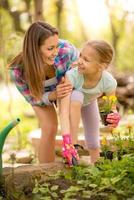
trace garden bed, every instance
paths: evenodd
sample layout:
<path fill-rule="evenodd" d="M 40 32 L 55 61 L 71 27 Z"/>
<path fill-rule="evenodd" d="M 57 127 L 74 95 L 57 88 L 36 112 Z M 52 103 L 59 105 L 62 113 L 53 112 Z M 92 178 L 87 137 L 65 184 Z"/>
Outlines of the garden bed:
<path fill-rule="evenodd" d="M 87 199 L 92 200 L 133 200 L 134 196 L 134 152 L 133 152 L 122 155 L 122 159 L 119 161 L 115 155 L 112 161 L 103 157 L 94 165 L 96 166 L 90 165 L 87 166 L 81 165 L 70 168 L 64 165 L 60 162 L 41 165 L 27 165 L 18 167 L 14 169 L 12 168 L 4 168 L 3 184 L 0 188 L 1 195 L 0 200 L 49 200 L 53 199 L 62 200 L 68 200 L 72 199 L 79 200 L 83 200 Z"/>
<path fill-rule="evenodd" d="M 119 161 L 117 160 L 111 162 L 107 160 L 103 161 L 95 166 L 88 166 L 90 167 L 81 166 L 75 167 L 67 172 L 63 172 L 61 171 L 50 179 L 48 182 L 42 183 L 37 182 L 33 191 L 33 199 L 62 199 L 67 200 L 71 199 L 82 200 L 86 199 L 93 200 L 114 200 L 112 199 L 122 200 L 133 199 L 134 195 L 134 157 L 128 156 Z"/>
<path fill-rule="evenodd" d="M 109 140 L 105 134 L 101 141 L 101 156 L 98 162 L 94 166 L 90 164 L 87 166 L 80 164 L 77 166 L 69 168 L 62 163 L 62 159 L 60 157 L 60 162 L 41 165 L 26 165 L 15 168 L 5 168 L 3 172 L 3 177 L 1 177 L 0 188 L 0 200 L 63 200 L 107 200 L 134 200 L 134 129 L 132 125 L 122 129 L 125 133 L 122 138 L 122 133 L 118 129 L 111 132 L 112 139 Z M 82 155 L 83 151 L 78 153 Z M 87 151 L 83 152 L 87 155 Z"/>
<path fill-rule="evenodd" d="M 120 200 L 132 200 L 134 196 L 134 155 L 127 155 L 120 161 L 116 160 L 112 161 L 102 159 L 96 166 L 79 166 L 71 168 L 61 169 L 58 170 L 57 173 L 52 173 L 51 176 L 47 176 L 47 178 L 43 179 L 39 175 L 34 177 L 34 179 L 31 178 L 32 181 L 27 183 L 26 185 L 22 184 L 12 188 L 6 195 L 6 200 L 35 200 L 40 199 L 49 200 L 53 199 L 62 200 L 68 200 L 72 199 L 79 200 L 87 200 L 85 199 L 94 200 L 111 200 L 115 199 Z M 25 171 L 23 178 L 19 175 L 23 183 L 24 183 L 23 179 L 28 180 L 27 177 L 28 175 Z M 21 188 L 20 185 L 24 185 Z M 17 178 L 14 179 L 17 180 Z"/>

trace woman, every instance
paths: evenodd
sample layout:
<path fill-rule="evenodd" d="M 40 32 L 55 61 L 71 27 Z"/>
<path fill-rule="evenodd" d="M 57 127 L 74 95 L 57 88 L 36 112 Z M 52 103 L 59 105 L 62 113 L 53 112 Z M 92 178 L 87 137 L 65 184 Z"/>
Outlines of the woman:
<path fill-rule="evenodd" d="M 59 40 L 58 33 L 57 29 L 46 23 L 38 21 L 40 22 L 35 22 L 30 26 L 25 35 L 23 45 L 23 49 L 21 53 L 13 59 L 9 65 L 10 72 L 11 78 L 14 82 L 17 88 L 20 92 L 31 105 L 39 121 L 42 133 L 41 136 L 39 148 L 39 162 L 42 163 L 53 162 L 55 158 L 55 137 L 57 130 L 57 116 L 53 104 L 57 99 L 60 99 L 67 95 L 71 92 L 72 88 L 71 84 L 67 82 L 64 78 L 65 73 L 69 69 L 71 65 L 78 57 L 78 53 L 74 46 L 67 42 L 63 40 Z"/>

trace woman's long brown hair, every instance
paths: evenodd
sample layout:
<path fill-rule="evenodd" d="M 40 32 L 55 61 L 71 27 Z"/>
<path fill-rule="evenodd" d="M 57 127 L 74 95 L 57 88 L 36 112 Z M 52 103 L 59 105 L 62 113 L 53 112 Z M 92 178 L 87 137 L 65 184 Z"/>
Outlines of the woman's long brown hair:
<path fill-rule="evenodd" d="M 40 52 L 40 47 L 44 42 L 47 39 L 51 36 L 55 35 L 56 33 L 58 36 L 58 30 L 49 24 L 44 22 L 38 21 L 39 22 L 35 22 L 30 26 L 25 35 L 23 45 L 23 49 L 22 53 L 19 54 L 10 62 L 9 67 L 13 67 L 18 64 L 22 64 L 23 71 L 25 79 L 29 87 L 29 88 L 31 95 L 38 99 L 41 97 L 43 90 L 43 81 L 45 77 L 43 60 L 41 55 Z"/>

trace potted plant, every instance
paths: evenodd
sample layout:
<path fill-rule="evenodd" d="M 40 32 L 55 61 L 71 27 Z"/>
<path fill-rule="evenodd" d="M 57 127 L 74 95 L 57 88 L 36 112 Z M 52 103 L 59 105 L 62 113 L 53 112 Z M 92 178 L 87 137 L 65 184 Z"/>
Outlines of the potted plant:
<path fill-rule="evenodd" d="M 110 145 L 106 137 L 104 136 L 103 135 L 101 142 L 101 149 L 100 156 L 106 158 L 104 159 L 108 159 L 112 161 L 113 159 L 113 153 L 114 153 L 111 149 Z"/>
<path fill-rule="evenodd" d="M 112 96 L 113 95 L 109 96 L 103 96 L 101 100 L 102 100 L 99 108 L 100 112 L 100 114 L 102 122 L 105 126 L 109 124 L 110 123 L 106 121 L 107 117 L 107 115 L 113 112 L 112 110 L 116 107 L 117 100 L 116 96 Z"/>

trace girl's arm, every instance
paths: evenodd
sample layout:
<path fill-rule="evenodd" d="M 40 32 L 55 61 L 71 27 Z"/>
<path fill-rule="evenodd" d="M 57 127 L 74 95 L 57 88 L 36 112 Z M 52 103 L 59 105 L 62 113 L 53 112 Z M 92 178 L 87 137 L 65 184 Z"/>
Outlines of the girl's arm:
<path fill-rule="evenodd" d="M 60 120 L 61 132 L 62 135 L 70 134 L 70 120 L 69 116 L 70 110 L 70 101 L 71 91 L 68 91 L 68 95 L 67 93 L 65 97 L 64 94 L 66 92 L 65 89 L 64 90 L 63 89 L 59 95 L 61 94 L 62 97 L 62 91 L 63 93 L 63 97 L 58 100 L 59 116 Z M 67 77 L 63 78 L 65 79 L 64 81 L 63 79 L 61 80 L 66 82 L 66 84 L 70 84 L 69 79 L 68 81 Z"/>
<path fill-rule="evenodd" d="M 69 93 L 65 96 L 64 96 L 58 100 L 59 114 L 61 130 L 62 138 L 63 138 L 62 147 L 62 154 L 64 158 L 65 158 L 67 163 L 71 166 L 77 163 L 77 162 L 79 159 L 79 157 L 77 151 L 73 145 L 72 144 L 70 130 L 70 100 L 71 92 L 67 92 Z M 65 78 L 65 82 L 70 84 L 70 83 L 66 76 Z M 75 159 L 75 163 L 74 162 Z"/>

